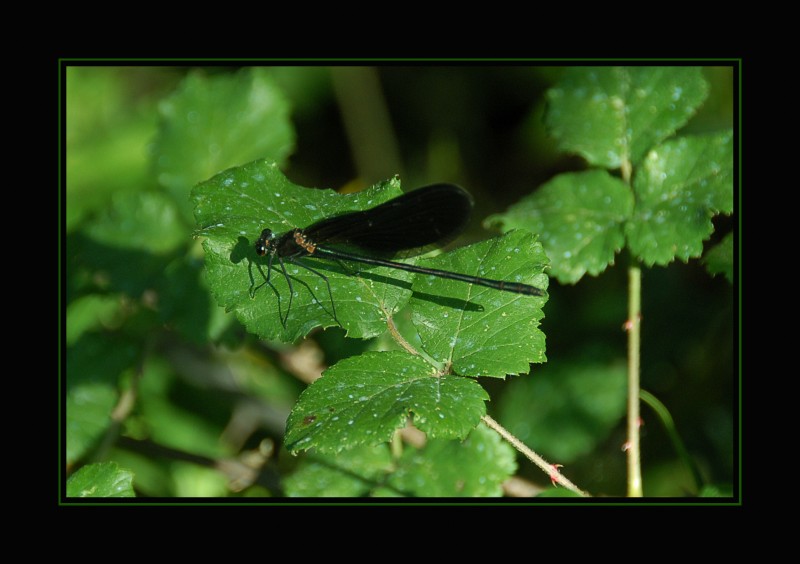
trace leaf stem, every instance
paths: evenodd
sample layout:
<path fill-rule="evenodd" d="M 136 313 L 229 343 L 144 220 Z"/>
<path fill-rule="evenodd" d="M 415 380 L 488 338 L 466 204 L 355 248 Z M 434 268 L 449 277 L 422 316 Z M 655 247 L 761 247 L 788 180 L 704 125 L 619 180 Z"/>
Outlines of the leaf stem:
<path fill-rule="evenodd" d="M 641 473 L 640 438 L 639 434 L 640 422 L 640 406 L 639 402 L 640 386 L 640 338 L 641 316 L 641 269 L 635 265 L 628 268 L 629 281 L 628 318 L 625 326 L 628 334 L 628 410 L 627 425 L 628 437 L 626 445 L 627 449 L 628 480 L 627 491 L 629 497 L 642 497 L 643 493 Z"/>
<path fill-rule="evenodd" d="M 419 352 L 401 335 L 390 313 L 384 309 L 384 313 L 386 314 L 387 327 L 394 340 L 402 347 L 411 354 L 419 357 Z"/>
<path fill-rule="evenodd" d="M 390 451 L 393 459 L 398 460 L 402 455 L 403 447 L 402 443 L 402 439 L 400 429 L 397 429 L 393 434 L 392 438 L 390 442 Z"/>
<path fill-rule="evenodd" d="M 689 469 L 695 484 L 696 491 L 700 491 L 704 484 L 702 476 L 697 466 L 688 452 L 677 430 L 673 419 L 669 411 L 665 405 L 652 394 L 642 389 L 640 392 L 640 398 L 645 403 L 654 411 L 661 421 L 679 457 Z"/>
<path fill-rule="evenodd" d="M 499 434 L 515 448 L 545 472 L 546 472 L 551 480 L 574 492 L 583 497 L 589 497 L 589 494 L 585 492 L 576 486 L 559 472 L 556 465 L 551 464 L 528 447 L 491 417 L 485 414 L 482 419 L 485 424 Z"/>

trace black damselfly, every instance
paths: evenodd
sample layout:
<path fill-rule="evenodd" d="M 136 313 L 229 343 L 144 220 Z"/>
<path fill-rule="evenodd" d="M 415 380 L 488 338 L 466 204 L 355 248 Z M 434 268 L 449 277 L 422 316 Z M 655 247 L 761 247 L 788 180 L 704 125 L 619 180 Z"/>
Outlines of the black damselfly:
<path fill-rule="evenodd" d="M 264 229 L 254 245 L 259 256 L 269 255 L 268 272 L 264 282 L 269 285 L 273 261 L 277 260 L 289 287 L 290 297 L 285 319 L 280 319 L 284 326 L 288 318 L 293 292 L 291 280 L 284 265 L 284 259 L 300 266 L 321 277 L 325 282 L 331 295 L 330 284 L 326 276 L 296 259 L 310 257 L 349 261 L 392 268 L 480 285 L 498 290 L 533 296 L 547 296 L 544 290 L 523 283 L 495 280 L 408 264 L 380 258 L 374 255 L 387 255 L 443 244 L 450 241 L 464 229 L 470 217 L 473 201 L 469 193 L 457 186 L 449 184 L 436 184 L 412 191 L 367 210 L 351 212 L 323 219 L 305 228 L 296 228 L 277 236 L 271 229 Z M 330 246 L 343 245 L 363 250 L 372 255 L 353 253 Z M 333 319 L 337 319 L 332 299 Z"/>

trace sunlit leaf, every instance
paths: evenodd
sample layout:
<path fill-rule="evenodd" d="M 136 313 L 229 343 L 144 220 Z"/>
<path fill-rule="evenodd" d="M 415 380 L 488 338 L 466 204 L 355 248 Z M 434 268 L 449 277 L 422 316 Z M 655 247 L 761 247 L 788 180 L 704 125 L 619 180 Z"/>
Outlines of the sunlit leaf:
<path fill-rule="evenodd" d="M 438 361 L 451 363 L 456 373 L 469 376 L 490 376 L 503 377 L 507 374 L 528 373 L 530 363 L 545 362 L 545 336 L 538 327 L 544 315 L 542 309 L 547 297 L 523 295 L 419 274 L 414 282 L 414 295 L 411 301 L 413 323 L 419 332 L 425 350 Z M 546 291 L 548 280 L 544 271 L 548 262 L 541 246 L 530 232 L 519 230 L 429 259 L 419 261 L 419 265 L 498 280 L 524 283 Z"/>
<path fill-rule="evenodd" d="M 472 379 L 449 375 L 437 376 L 434 368 L 423 359 L 405 352 L 370 352 L 341 361 L 329 369 L 302 394 L 287 422 L 286 447 L 292 451 L 305 450 L 313 447 L 322 452 L 334 452 L 360 445 L 373 445 L 388 441 L 394 432 L 411 417 L 415 426 L 427 433 L 430 438 L 463 438 L 477 425 L 485 410 L 486 392 Z"/>
<path fill-rule="evenodd" d="M 373 337 L 386 330 L 387 318 L 398 311 L 411 297 L 413 274 L 399 269 L 348 264 L 312 257 L 280 261 L 257 255 L 253 244 L 266 226 L 279 234 L 296 227 L 306 227 L 323 218 L 347 212 L 370 208 L 401 194 L 398 178 L 382 182 L 359 194 L 339 195 L 331 191 L 302 188 L 289 182 L 274 164 L 257 161 L 224 172 L 197 186 L 193 193 L 196 216 L 204 242 L 208 282 L 219 304 L 234 312 L 249 330 L 265 338 L 292 341 L 318 326 L 327 327 L 340 323 L 350 337 L 363 338 Z M 501 319 L 506 316 L 525 316 L 531 328 L 518 336 L 522 342 L 529 333 L 537 335 L 537 346 L 526 350 L 530 360 L 519 359 L 509 368 L 498 368 L 493 375 L 526 371 L 528 362 L 543 361 L 543 336 L 535 331 L 544 300 L 476 286 L 463 282 L 418 276 L 413 288 L 417 293 L 412 306 L 418 309 L 418 325 L 434 336 L 444 332 L 435 322 L 452 311 L 454 317 L 478 310 Z M 545 289 L 548 281 L 543 272 L 547 260 L 530 234 L 518 233 L 462 248 L 424 263 L 458 272 L 514 282 L 523 281 Z M 462 374 L 488 374 L 489 368 L 459 366 Z M 437 359 L 450 356 L 438 345 Z M 481 333 L 480 340 L 486 341 L 487 334 Z M 477 330 L 484 331 L 485 323 Z"/>
<path fill-rule="evenodd" d="M 136 497 L 133 488 L 133 473 L 129 470 L 120 467 L 115 462 L 103 462 L 84 466 L 68 478 L 66 486 L 66 497 L 91 498 Z"/>
<path fill-rule="evenodd" d="M 236 314 L 249 331 L 268 339 L 277 339 L 289 342 L 307 334 L 312 328 L 337 325 L 333 312 L 351 337 L 362 338 L 372 337 L 386 330 L 386 314 L 396 312 L 410 297 L 410 273 L 384 268 L 367 268 L 360 277 L 337 262 L 308 258 L 301 262 L 327 276 L 331 291 L 322 277 L 295 263 L 285 261 L 286 273 L 291 277 L 293 293 L 289 291 L 287 280 L 276 260 L 269 275 L 271 285 L 264 283 L 268 272 L 268 258 L 256 255 L 254 244 L 264 227 L 282 233 L 296 227 L 305 227 L 324 217 L 374 206 L 401 194 L 398 180 L 386 181 L 358 194 L 339 195 L 332 191 L 305 188 L 292 184 L 273 163 L 258 161 L 224 172 L 197 186 L 192 194 L 206 256 L 207 281 L 218 303 Z"/>
<path fill-rule="evenodd" d="M 619 168 L 626 162 L 636 165 L 652 147 L 666 139 L 687 122 L 707 96 L 708 87 L 699 67 L 572 67 L 567 69 L 561 81 L 547 92 L 549 106 L 546 116 L 546 123 L 563 150 L 580 154 L 591 164 L 613 169 Z"/>
<path fill-rule="evenodd" d="M 634 178 L 633 185 L 636 197 L 636 204 L 633 215 L 625 230 L 631 250 L 648 265 L 656 264 L 665 265 L 677 258 L 684 261 L 701 255 L 704 241 L 713 231 L 712 217 L 717 213 L 731 213 L 733 209 L 733 156 L 731 131 L 719 134 L 678 138 L 652 149 Z"/>
<path fill-rule="evenodd" d="M 614 262 L 615 255 L 624 245 L 623 228 L 633 209 L 633 199 L 631 191 L 622 181 L 601 170 L 564 174 L 557 176 L 530 195 L 508 209 L 505 213 L 491 216 L 486 220 L 487 225 L 504 229 L 525 228 L 538 234 L 545 250 L 550 258 L 552 274 L 564 283 L 575 283 L 586 273 L 597 275 Z"/>

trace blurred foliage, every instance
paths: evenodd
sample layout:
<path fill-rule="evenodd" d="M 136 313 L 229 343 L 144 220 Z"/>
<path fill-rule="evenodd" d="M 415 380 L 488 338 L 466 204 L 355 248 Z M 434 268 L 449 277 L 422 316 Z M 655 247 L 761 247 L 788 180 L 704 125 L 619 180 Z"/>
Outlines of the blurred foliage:
<path fill-rule="evenodd" d="M 133 477 L 132 473 L 128 470 L 121 469 L 117 463 L 110 462 L 85 465 L 70 476 L 67 482 L 67 495 L 71 497 L 94 498 L 123 497 L 133 497 L 134 493 L 132 485 Z"/>
<path fill-rule="evenodd" d="M 583 172 L 588 165 L 579 157 L 558 151 L 543 122 L 547 92 L 569 71 L 557 66 L 392 65 L 363 71 L 377 79 L 382 99 L 361 101 L 362 90 L 334 85 L 330 68 L 309 66 L 230 68 L 64 66 L 63 163 L 65 253 L 62 257 L 64 327 L 62 386 L 66 495 L 165 497 L 185 496 L 244 497 L 385 495 L 445 496 L 501 494 L 500 486 L 512 473 L 557 496 L 544 474 L 480 428 L 462 442 L 437 439 L 339 455 L 310 452 L 294 458 L 283 447 L 286 421 L 302 390 L 327 366 L 367 349 L 385 349 L 385 336 L 368 342 L 348 339 L 337 329 L 316 332 L 295 346 L 257 339 L 212 299 L 203 274 L 203 253 L 191 215 L 190 188 L 226 168 L 261 158 L 275 160 L 292 183 L 351 191 L 402 174 L 404 189 L 440 181 L 461 184 L 475 196 L 476 212 L 464 242 L 487 238 L 479 224 L 488 215 L 501 212 L 561 172 Z M 704 258 L 645 269 L 643 282 L 642 383 L 669 409 L 676 429 L 703 478 L 698 492 L 658 417 L 643 405 L 642 443 L 645 496 L 725 496 L 736 490 L 737 363 L 734 336 L 734 217 L 714 219 L 714 234 L 703 244 Z M 582 488 L 599 495 L 620 496 L 625 492 L 624 429 L 619 394 L 619 366 L 625 359 L 626 274 L 623 259 L 595 277 L 585 275 L 575 286 L 551 282 L 541 328 L 547 336 L 547 364 L 520 378 L 480 380 L 490 395 L 489 413 L 534 448 L 566 465 L 561 471 Z M 734 127 L 734 70 L 722 66 L 701 69 L 708 86 L 705 100 L 680 131 L 694 135 L 712 134 Z M 344 103 L 385 108 L 389 128 L 372 128 L 370 118 L 345 124 Z M 385 146 L 387 130 L 397 153 L 373 156 L 368 172 L 355 164 L 360 145 Z M 397 326 L 411 325 L 410 314 L 399 312 Z"/>

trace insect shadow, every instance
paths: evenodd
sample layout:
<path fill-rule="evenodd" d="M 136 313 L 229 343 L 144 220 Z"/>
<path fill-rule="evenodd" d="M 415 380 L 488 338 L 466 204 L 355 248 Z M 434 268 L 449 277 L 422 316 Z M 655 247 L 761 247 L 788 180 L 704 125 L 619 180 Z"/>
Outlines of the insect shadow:
<path fill-rule="evenodd" d="M 270 268 L 285 278 L 290 277 L 304 286 L 320 306 L 338 322 L 332 297 L 330 310 L 320 301 L 310 286 L 302 279 L 286 272 L 277 261 L 273 260 L 271 267 L 268 257 L 260 256 L 255 252 L 253 244 L 244 237 L 240 236 L 229 257 L 235 265 L 246 259 L 248 263 L 248 275 L 251 283 L 249 291 L 252 298 L 265 285 L 269 285 L 279 301 L 279 315 L 284 326 L 289 313 L 284 318 L 280 310 L 281 293 L 272 284 L 271 273 L 265 274 L 263 268 Z M 353 267 L 343 261 L 332 262 L 313 260 L 313 269 L 301 259 L 287 261 L 301 267 L 319 276 L 327 285 L 330 293 L 330 283 L 327 277 L 319 271 L 357 277 L 410 290 L 412 286 L 411 282 L 383 275 L 367 270 Z M 433 303 L 446 308 L 474 312 L 485 311 L 483 306 L 466 300 L 416 291 L 413 296 L 418 299 Z M 263 281 L 259 282 L 253 271 L 254 265 Z"/>

